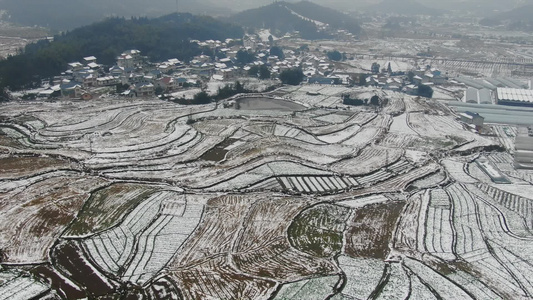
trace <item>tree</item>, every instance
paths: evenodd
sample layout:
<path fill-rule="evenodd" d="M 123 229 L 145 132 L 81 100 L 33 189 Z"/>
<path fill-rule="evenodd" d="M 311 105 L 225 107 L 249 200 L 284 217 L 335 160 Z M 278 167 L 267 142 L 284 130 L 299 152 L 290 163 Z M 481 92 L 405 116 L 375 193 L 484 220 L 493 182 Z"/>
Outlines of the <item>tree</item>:
<path fill-rule="evenodd" d="M 11 100 L 11 96 L 7 89 L 4 88 L 0 93 L 0 102 L 8 101 Z M 1 255 L 1 251 L 0 253 Z"/>
<path fill-rule="evenodd" d="M 357 99 L 352 99 L 349 94 L 346 94 L 342 96 L 343 102 L 344 105 L 357 106 L 361 106 L 365 104 L 363 100 Z"/>
<path fill-rule="evenodd" d="M 376 62 L 374 62 L 371 67 L 371 72 L 374 74 L 379 74 L 380 70 L 380 64 L 379 64 Z"/>
<path fill-rule="evenodd" d="M 380 100 L 379 96 L 376 95 L 374 96 L 370 99 L 370 104 L 374 106 L 379 106 L 380 104 Z"/>
<path fill-rule="evenodd" d="M 331 51 L 327 52 L 327 55 L 330 60 L 335 61 L 341 61 L 343 58 L 343 56 L 339 51 L 335 50 L 333 51 Z"/>
<path fill-rule="evenodd" d="M 294 85 L 298 85 L 303 81 L 304 77 L 303 71 L 301 69 L 297 68 L 296 69 L 292 69 L 283 71 L 280 75 L 280 80 L 281 80 L 283 84 Z"/>
<path fill-rule="evenodd" d="M 265 65 L 258 66 L 254 65 L 248 71 L 248 75 L 252 77 L 257 77 L 262 80 L 266 79 L 270 79 L 271 75 L 271 73 L 267 66 Z"/>
<path fill-rule="evenodd" d="M 212 99 L 205 91 L 201 91 L 203 92 L 200 92 L 195 95 L 194 94 L 193 103 L 196 104 L 209 104 L 212 100 Z"/>
<path fill-rule="evenodd" d="M 119 93 L 119 94 L 124 92 L 129 89 L 130 86 L 127 84 L 118 83 L 116 86 L 116 92 Z"/>
<path fill-rule="evenodd" d="M 433 90 L 430 86 L 421 84 L 418 88 L 418 95 L 422 97 L 431 98 L 432 98 L 434 90 L 433 92 Z"/>
<path fill-rule="evenodd" d="M 388 64 L 387 71 L 390 75 L 392 72 L 391 63 L 389 62 Z"/>
<path fill-rule="evenodd" d="M 237 60 L 238 63 L 244 65 L 253 62 L 255 58 L 255 55 L 249 51 L 243 50 L 242 49 L 238 51 L 236 56 Z"/>
<path fill-rule="evenodd" d="M 259 69 L 259 79 L 263 80 L 272 78 L 271 77 L 271 72 L 266 65 L 261 65 L 261 67 Z"/>
<path fill-rule="evenodd" d="M 248 75 L 252 77 L 257 77 L 259 73 L 259 66 L 255 65 L 251 67 L 248 71 Z"/>
<path fill-rule="evenodd" d="M 410 83 L 413 83 L 415 75 L 414 72 L 410 71 L 409 71 L 407 75 L 408 79 Z"/>
<path fill-rule="evenodd" d="M 243 93 L 245 91 L 244 86 L 244 85 L 239 82 L 241 81 L 236 81 L 235 84 L 235 91 L 238 95 L 238 93 Z"/>
<path fill-rule="evenodd" d="M 221 59 L 227 58 L 227 56 L 224 52 L 220 51 L 217 50 L 215 54 L 216 58 Z"/>
<path fill-rule="evenodd" d="M 274 39 L 272 35 L 269 35 L 268 39 L 269 43 L 270 46 L 271 44 L 271 47 L 274 43 Z"/>
<path fill-rule="evenodd" d="M 366 74 L 360 74 L 359 77 L 359 85 L 362 86 L 366 86 L 367 84 L 366 80 L 368 77 L 368 75 Z"/>
<path fill-rule="evenodd" d="M 270 55 L 272 56 L 276 56 L 281 60 L 283 60 L 285 57 L 284 53 L 282 49 L 283 48 L 277 47 L 279 46 L 275 46 L 270 49 Z"/>

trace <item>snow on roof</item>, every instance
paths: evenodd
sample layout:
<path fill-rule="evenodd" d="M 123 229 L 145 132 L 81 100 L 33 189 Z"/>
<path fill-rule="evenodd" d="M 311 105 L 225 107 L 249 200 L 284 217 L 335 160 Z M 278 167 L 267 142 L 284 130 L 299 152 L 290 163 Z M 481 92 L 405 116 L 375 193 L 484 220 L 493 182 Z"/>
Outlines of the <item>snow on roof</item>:
<path fill-rule="evenodd" d="M 473 119 L 473 116 L 470 115 L 466 113 L 461 113 L 460 116 L 464 117 L 471 120 Z"/>
<path fill-rule="evenodd" d="M 97 60 L 97 58 L 93 56 L 90 56 L 82 58 L 86 61 L 93 61 Z"/>
<path fill-rule="evenodd" d="M 139 83 L 135 85 L 135 86 L 139 88 L 141 87 L 145 87 L 149 88 L 154 86 L 154 85 L 148 82 L 142 82 L 144 83 Z"/>
<path fill-rule="evenodd" d="M 497 91 L 498 100 L 502 101 L 521 102 L 526 102 L 533 103 L 533 90 L 522 89 L 506 88 L 498 88 Z"/>
<path fill-rule="evenodd" d="M 55 91 L 50 89 L 51 90 L 47 90 L 41 91 L 38 93 L 41 95 L 48 95 L 48 96 L 53 94 Z"/>
<path fill-rule="evenodd" d="M 163 77 L 161 81 L 166 84 L 169 84 L 175 81 L 174 80 L 172 77 Z"/>
<path fill-rule="evenodd" d="M 112 76 L 105 76 L 107 77 L 103 77 L 97 78 L 97 81 L 106 81 L 113 80 L 116 78 Z"/>

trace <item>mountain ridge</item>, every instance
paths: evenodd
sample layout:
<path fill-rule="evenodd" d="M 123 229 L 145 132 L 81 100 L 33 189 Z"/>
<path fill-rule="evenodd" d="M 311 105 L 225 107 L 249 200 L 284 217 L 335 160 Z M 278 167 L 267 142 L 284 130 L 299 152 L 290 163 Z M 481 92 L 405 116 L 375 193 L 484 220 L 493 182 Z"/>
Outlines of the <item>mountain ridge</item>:
<path fill-rule="evenodd" d="M 70 30 L 82 26 L 89 25 L 95 22 L 101 21 L 108 17 L 116 16 L 121 17 L 157 17 L 169 14 L 170 12 L 187 11 L 193 13 L 199 13 L 213 15 L 228 14 L 232 11 L 217 5 L 211 0 L 207 1 L 203 1 L 203 5 L 193 0 L 179 0 L 179 4 L 174 0 L 153 0 L 149 2 L 142 0 L 93 0 L 89 1 L 73 0 L 1 0 L 0 7 L 7 12 L 8 17 L 8 21 L 22 25 L 47 27 L 56 30 Z"/>
<path fill-rule="evenodd" d="M 282 35 L 289 32 L 295 31 L 299 31 L 302 37 L 306 39 L 317 39 L 329 37 L 323 28 L 329 26 L 333 29 L 344 29 L 356 35 L 360 34 L 361 30 L 359 22 L 351 17 L 333 9 L 319 5 L 315 3 L 307 1 L 302 1 L 294 3 L 290 2 L 280 1 L 268 5 L 253 9 L 246 10 L 231 16 L 230 20 L 248 28 L 258 29 L 265 28 Z"/>

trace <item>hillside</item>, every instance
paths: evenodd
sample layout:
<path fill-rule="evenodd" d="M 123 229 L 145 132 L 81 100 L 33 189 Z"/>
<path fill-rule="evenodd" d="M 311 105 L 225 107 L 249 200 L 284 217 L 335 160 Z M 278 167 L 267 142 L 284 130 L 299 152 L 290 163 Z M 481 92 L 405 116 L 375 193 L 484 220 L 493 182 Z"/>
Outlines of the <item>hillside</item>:
<path fill-rule="evenodd" d="M 280 2 L 254 9 L 246 10 L 231 17 L 231 20 L 246 27 L 257 29 L 262 28 L 267 28 L 274 32 L 281 34 L 293 31 L 299 31 L 303 38 L 310 39 L 317 39 L 329 37 L 327 33 L 322 27 L 329 27 L 333 29 L 344 29 L 356 35 L 362 31 L 358 21 L 338 11 L 328 8 L 306 1 L 296 3 Z"/>
<path fill-rule="evenodd" d="M 367 6 L 364 10 L 368 12 L 375 12 L 395 14 L 402 15 L 438 15 L 442 14 L 442 10 L 431 8 L 420 3 L 415 0 L 385 0 L 381 2 L 373 5 Z"/>
<path fill-rule="evenodd" d="M 531 17 L 533 14 L 533 4 L 529 4 L 529 5 L 522 6 L 514 9 L 496 14 L 489 17 L 486 19 L 501 21 L 509 21 L 516 22 L 520 21 L 529 22 L 533 19 Z"/>
<path fill-rule="evenodd" d="M 216 1 L 204 0 L 201 5 L 197 1 L 191 0 L 179 0 L 178 7 L 175 0 L 154 0 L 150 1 L 138 0 L 94 0 L 90 1 L 72 0 L 0 0 L 0 9 L 6 10 L 10 21 L 20 24 L 32 26 L 36 25 L 51 28 L 57 30 L 69 30 L 77 27 L 84 26 L 111 16 L 123 16 L 127 17 L 138 16 L 158 17 L 175 11 L 206 14 L 213 15 L 230 14 L 230 10 L 216 4 Z"/>
<path fill-rule="evenodd" d="M 12 89 L 19 89 L 31 86 L 35 83 L 40 83 L 41 79 L 57 75 L 66 69 L 67 64 L 87 56 L 96 56 L 101 64 L 110 65 L 114 63 L 117 56 L 124 51 L 130 49 L 137 49 L 154 61 L 159 61 L 171 58 L 177 58 L 181 60 L 188 60 L 202 51 L 197 44 L 189 43 L 191 39 L 205 40 L 210 39 L 223 40 L 227 38 L 242 38 L 243 32 L 241 27 L 204 16 L 196 16 L 189 14 L 173 14 L 154 19 L 142 18 L 128 20 L 121 18 L 113 18 L 97 23 L 79 28 L 67 33 L 56 36 L 53 42 L 45 40 L 27 46 L 22 54 L 10 57 L 0 62 L 0 88 L 8 87 Z"/>
<path fill-rule="evenodd" d="M 522 6 L 508 11 L 496 14 L 483 19 L 480 22 L 481 25 L 488 26 L 498 26 L 502 25 L 506 26 L 510 30 L 517 30 L 531 32 L 533 31 L 533 21 L 531 17 L 533 14 L 533 3 L 528 5 Z"/>

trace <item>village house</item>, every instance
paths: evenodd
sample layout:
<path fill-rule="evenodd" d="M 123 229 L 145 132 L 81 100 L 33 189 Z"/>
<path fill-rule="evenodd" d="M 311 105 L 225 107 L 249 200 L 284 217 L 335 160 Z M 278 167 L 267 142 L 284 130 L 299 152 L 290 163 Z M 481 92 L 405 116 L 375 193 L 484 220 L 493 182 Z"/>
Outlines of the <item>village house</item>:
<path fill-rule="evenodd" d="M 115 85 L 119 83 L 119 78 L 111 76 L 104 76 L 106 77 L 101 77 L 97 78 L 97 83 L 96 85 L 100 87 L 104 86 L 108 86 Z"/>
<path fill-rule="evenodd" d="M 468 111 L 464 113 L 462 113 L 459 115 L 462 122 L 468 125 L 473 129 L 477 130 L 477 131 L 481 130 L 484 124 L 484 117 L 483 117 L 477 113 L 473 113 L 473 112 Z"/>
<path fill-rule="evenodd" d="M 68 64 L 68 71 L 75 72 L 79 71 L 84 69 L 85 66 L 79 62 L 73 62 Z"/>
<path fill-rule="evenodd" d="M 97 58 L 93 56 L 88 56 L 90 57 L 85 57 L 84 56 L 83 61 L 85 65 L 85 66 L 91 69 L 96 70 L 100 68 L 101 67 L 98 63 L 97 65 Z"/>
<path fill-rule="evenodd" d="M 162 89 L 167 92 L 171 92 L 176 90 L 180 87 L 179 85 L 179 81 L 176 79 L 172 77 L 168 76 L 165 76 L 156 81 L 156 86 Z"/>
<path fill-rule="evenodd" d="M 150 97 L 154 96 L 155 88 L 153 84 L 149 82 L 140 82 L 142 83 L 138 83 L 134 84 L 134 90 L 138 98 L 139 97 Z"/>
<path fill-rule="evenodd" d="M 258 44 L 255 38 L 256 37 L 254 37 L 250 35 L 245 35 L 243 38 L 243 44 L 244 48 L 252 50 L 252 51 L 256 51 L 258 46 L 257 44 Z"/>
<path fill-rule="evenodd" d="M 75 98 L 80 98 L 83 93 L 82 86 L 79 82 L 65 80 L 60 86 L 61 91 L 61 95 L 62 97 L 74 99 Z"/>
<path fill-rule="evenodd" d="M 142 64 L 143 59 L 139 50 L 130 50 L 123 52 L 117 59 L 117 64 L 119 67 L 128 68 L 135 68 L 141 66 Z"/>
<path fill-rule="evenodd" d="M 336 85 L 341 84 L 341 81 L 339 77 L 322 77 L 316 76 L 318 77 L 312 77 L 308 79 L 308 83 L 311 84 L 330 85 Z"/>

